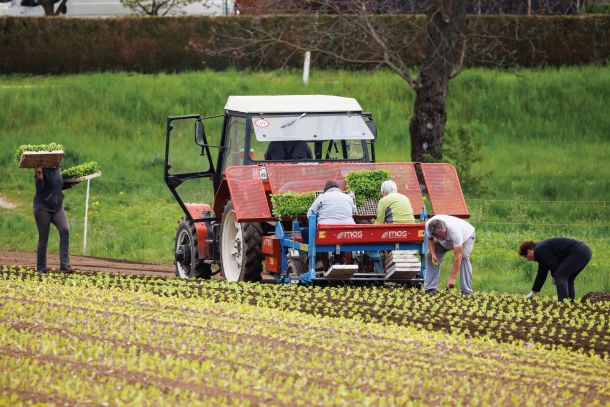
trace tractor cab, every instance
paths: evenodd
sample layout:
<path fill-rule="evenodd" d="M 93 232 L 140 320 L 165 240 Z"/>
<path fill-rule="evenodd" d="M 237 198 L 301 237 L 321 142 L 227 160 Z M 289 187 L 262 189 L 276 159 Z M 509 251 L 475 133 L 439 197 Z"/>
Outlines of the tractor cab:
<path fill-rule="evenodd" d="M 267 162 L 355 161 L 360 162 L 373 162 L 374 123 L 371 115 L 362 112 L 362 108 L 354 99 L 331 96 L 230 96 L 225 107 L 225 124 L 220 146 L 224 152 L 219 154 L 217 166 L 220 178 L 230 166 L 251 165 Z"/>

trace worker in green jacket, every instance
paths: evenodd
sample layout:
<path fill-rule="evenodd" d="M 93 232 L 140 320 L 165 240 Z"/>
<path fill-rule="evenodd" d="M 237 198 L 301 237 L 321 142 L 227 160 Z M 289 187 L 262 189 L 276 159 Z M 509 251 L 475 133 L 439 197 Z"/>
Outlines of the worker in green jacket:
<path fill-rule="evenodd" d="M 411 224 L 415 223 L 412 207 L 409 198 L 398 192 L 396 183 L 391 180 L 382 182 L 381 191 L 382 197 L 378 204 L 377 217 L 375 221 L 376 224 L 389 224 L 394 223 L 407 224 Z M 379 251 L 373 251 L 365 253 L 374 261 L 374 271 L 377 273 L 384 273 L 381 255 Z"/>
<path fill-rule="evenodd" d="M 375 223 L 378 224 L 389 224 L 393 223 L 408 224 L 415 223 L 415 219 L 413 214 L 413 210 L 409 198 L 398 192 L 395 181 L 389 180 L 383 182 L 381 186 L 381 191 L 382 197 L 379 202 L 378 205 L 377 217 Z"/>

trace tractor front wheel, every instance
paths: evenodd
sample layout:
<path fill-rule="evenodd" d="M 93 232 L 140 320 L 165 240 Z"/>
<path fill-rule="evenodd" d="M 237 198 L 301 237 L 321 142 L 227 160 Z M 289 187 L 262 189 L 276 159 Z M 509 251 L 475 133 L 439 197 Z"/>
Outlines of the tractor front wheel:
<path fill-rule="evenodd" d="M 177 229 L 174 248 L 176 269 L 176 276 L 183 278 L 204 278 L 208 279 L 212 276 L 211 264 L 205 263 L 197 257 L 197 235 L 194 224 L 187 218 L 183 216 Z"/>
<path fill-rule="evenodd" d="M 225 279 L 230 282 L 245 281 L 260 281 L 262 269 L 262 241 L 263 231 L 260 223 L 241 223 L 237 221 L 233 205 L 230 200 L 224 208 L 220 233 L 222 273 Z"/>

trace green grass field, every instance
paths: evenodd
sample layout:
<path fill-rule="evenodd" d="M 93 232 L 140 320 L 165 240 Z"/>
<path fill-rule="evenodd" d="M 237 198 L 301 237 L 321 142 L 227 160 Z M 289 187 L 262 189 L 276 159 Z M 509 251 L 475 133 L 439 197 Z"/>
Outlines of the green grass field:
<path fill-rule="evenodd" d="M 18 169 L 12 156 L 19 144 L 57 142 L 66 145 L 65 167 L 88 160 L 100 162 L 104 176 L 92 181 L 87 255 L 171 263 L 175 226 L 182 213 L 162 181 L 165 121 L 168 115 L 199 113 L 206 115 L 222 113 L 228 95 L 287 94 L 332 94 L 354 97 L 376 117 L 379 131 L 378 161 L 409 161 L 408 123 L 415 95 L 398 77 L 387 72 L 358 72 L 336 71 L 313 72 L 309 86 L 302 85 L 299 72 L 273 72 L 251 73 L 231 71 L 148 75 L 121 73 L 105 73 L 54 77 L 0 76 L 1 135 L 0 140 L 0 194 L 18 207 L 0 210 L 0 250 L 34 251 L 37 236 L 31 208 L 33 192 L 33 171 Z M 476 138 L 484 141 L 483 160 L 478 169 L 493 172 L 484 184 L 490 191 L 478 196 L 466 196 L 478 239 L 473 256 L 475 290 L 528 292 L 536 269 L 515 254 L 520 240 L 564 236 L 585 240 L 594 249 L 593 261 L 577 280 L 577 296 L 592 290 L 610 292 L 610 143 L 610 68 L 593 66 L 556 69 L 501 71 L 477 69 L 466 71 L 451 83 L 448 112 L 448 129 L 466 124 Z M 65 205 L 71 223 L 71 253 L 82 255 L 85 184 L 66 191 Z M 52 230 L 49 248 L 57 252 L 57 233 Z M 207 134 L 218 139 L 219 126 L 208 126 Z M 554 295 L 554 287 L 548 282 L 542 294 Z M 209 187 L 202 192 L 202 199 L 212 202 Z"/>

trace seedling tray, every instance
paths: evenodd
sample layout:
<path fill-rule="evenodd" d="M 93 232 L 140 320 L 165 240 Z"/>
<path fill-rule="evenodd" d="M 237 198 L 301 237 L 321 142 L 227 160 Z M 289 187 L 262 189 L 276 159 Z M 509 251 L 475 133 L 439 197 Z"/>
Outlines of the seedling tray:
<path fill-rule="evenodd" d="M 88 175 L 74 178 L 65 178 L 62 180 L 66 183 L 73 183 L 91 179 L 99 177 L 103 174 L 99 171 Z"/>
<path fill-rule="evenodd" d="M 41 166 L 44 168 L 54 168 L 60 166 L 62 160 L 64 156 L 64 150 L 57 150 L 55 151 L 26 151 L 22 153 L 19 164 L 19 168 L 35 168 Z"/>

